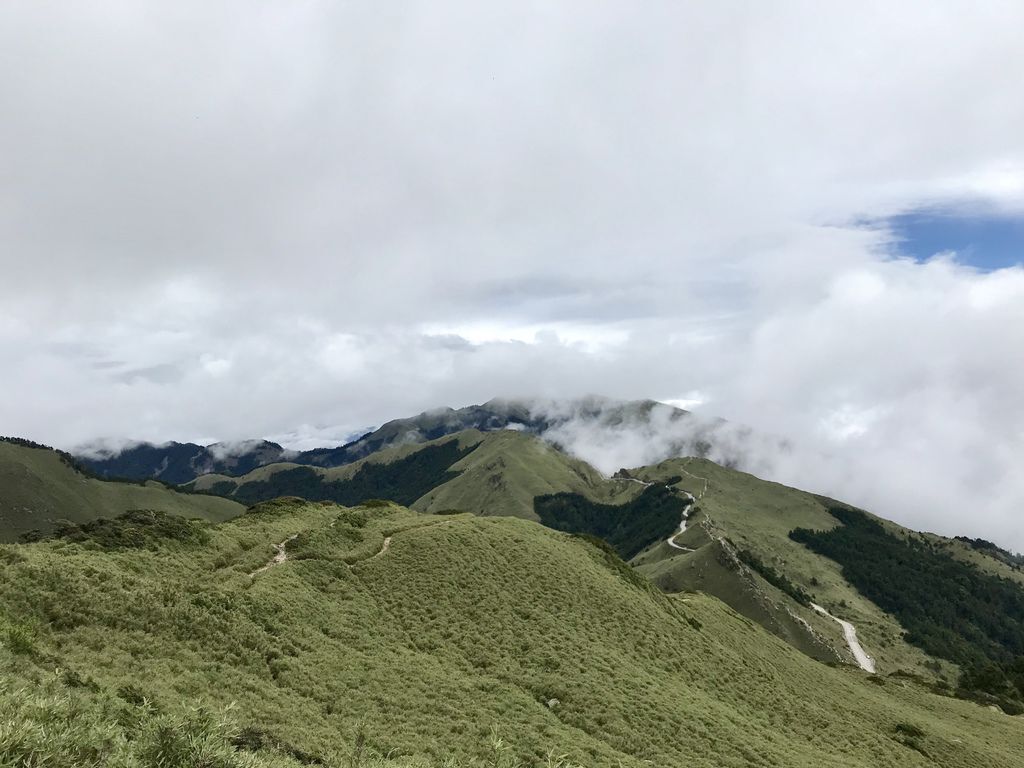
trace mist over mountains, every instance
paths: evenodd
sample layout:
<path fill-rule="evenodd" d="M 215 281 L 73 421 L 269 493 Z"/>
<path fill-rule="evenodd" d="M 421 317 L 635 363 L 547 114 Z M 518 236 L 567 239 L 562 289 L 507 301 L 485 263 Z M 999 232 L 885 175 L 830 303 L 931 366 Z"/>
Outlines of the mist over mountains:
<path fill-rule="evenodd" d="M 243 475 L 258 467 L 280 462 L 321 467 L 344 466 L 389 446 L 421 443 L 470 428 L 487 432 L 502 429 L 522 430 L 539 436 L 610 475 L 621 467 L 640 466 L 679 456 L 704 456 L 726 465 L 756 470 L 762 463 L 758 455 L 769 440 L 755 435 L 750 429 L 717 419 L 708 419 L 654 400 L 624 401 L 594 396 L 570 400 L 529 398 L 515 399 L 497 398 L 482 404 L 457 409 L 443 408 L 392 421 L 342 445 L 299 451 L 289 450 L 275 442 L 259 439 L 215 443 L 205 446 L 193 443 L 131 443 L 117 449 L 99 443 L 78 448 L 76 456 L 101 477 L 136 479 L 154 478 L 178 485 L 205 474 Z M 784 448 L 782 441 L 773 441 L 776 448 Z"/>
<path fill-rule="evenodd" d="M 181 485 L 207 473 L 238 477 L 262 466 L 278 463 L 327 468 L 347 465 L 390 446 L 421 443 L 470 428 L 485 431 L 516 428 L 538 436 L 609 475 L 621 468 L 647 465 L 674 457 L 697 456 L 788 485 L 800 487 L 873 509 L 902 524 L 947 535 L 965 534 L 997 541 L 1016 550 L 1024 550 L 1024 531 L 1015 518 L 982 508 L 983 514 L 964 517 L 952 497 L 994 492 L 979 481 L 990 468 L 962 466 L 963 472 L 947 476 L 942 486 L 924 468 L 893 461 L 892 449 L 862 445 L 857 441 L 796 440 L 652 400 L 621 400 L 593 395 L 579 398 L 495 398 L 477 406 L 432 409 L 411 417 L 393 420 L 339 445 L 299 450 L 269 440 L 251 439 L 213 443 L 117 444 L 98 441 L 73 450 L 80 461 L 103 478 L 154 479 Z"/>

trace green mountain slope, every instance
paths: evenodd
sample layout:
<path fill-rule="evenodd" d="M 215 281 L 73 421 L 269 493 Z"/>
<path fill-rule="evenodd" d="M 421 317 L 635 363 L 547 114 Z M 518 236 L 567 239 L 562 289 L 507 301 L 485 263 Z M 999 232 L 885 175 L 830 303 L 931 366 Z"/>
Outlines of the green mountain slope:
<path fill-rule="evenodd" d="M 176 492 L 157 482 L 138 484 L 105 481 L 86 476 L 72 466 L 62 454 L 50 449 L 0 441 L 0 541 L 12 541 L 31 531 L 50 532 L 59 519 L 80 523 L 103 517 L 114 517 L 132 509 L 157 510 L 187 517 L 199 517 L 211 520 L 224 520 L 244 512 L 244 507 L 235 502 L 221 498 Z"/>
<path fill-rule="evenodd" d="M 652 430 L 688 419 L 690 430 L 668 449 L 668 455 L 705 455 L 712 447 L 716 428 L 726 423 L 719 420 L 708 422 L 698 420 L 686 411 L 650 400 L 620 401 L 594 396 L 571 400 L 493 399 L 481 405 L 473 405 L 457 409 L 441 408 L 423 412 L 413 417 L 396 419 L 343 445 L 297 452 L 286 450 L 276 443 L 255 439 L 203 446 L 192 443 L 139 443 L 116 451 L 101 445 L 83 446 L 76 459 L 103 478 L 156 479 L 182 485 L 206 474 L 240 476 L 258 467 L 282 462 L 327 468 L 344 466 L 389 448 L 423 443 L 468 430 L 492 431 L 513 428 L 537 435 L 553 430 L 553 434 L 570 422 L 600 429 L 630 428 Z"/>
<path fill-rule="evenodd" d="M 637 496 L 643 489 L 641 484 L 621 479 L 609 479 L 586 463 L 568 456 L 541 439 L 520 431 L 504 430 L 485 433 L 475 430 L 467 430 L 424 443 L 387 448 L 350 465 L 323 469 L 285 463 L 263 466 L 239 478 L 213 474 L 202 476 L 187 486 L 200 491 L 223 494 L 250 504 L 288 494 L 311 500 L 327 500 L 350 504 L 376 497 L 400 502 L 420 511 L 436 512 L 457 509 L 483 515 L 508 515 L 537 520 L 533 501 L 539 495 L 564 492 L 579 493 L 597 502 L 621 505 Z"/>
<path fill-rule="evenodd" d="M 0 660 L 6 680 L 20 681 L 28 692 L 0 691 L 0 705 L 24 725 L 69 711 L 62 697 L 73 697 L 86 723 L 109 722 L 107 732 L 141 733 L 137 748 L 159 756 L 196 728 L 220 759 L 202 765 L 242 765 L 233 749 L 257 748 L 262 764 L 359 765 L 353 754 L 390 753 L 393 765 L 467 764 L 512 765 L 491 759 L 492 729 L 525 765 L 542 765 L 551 749 L 585 766 L 986 766 L 1016 766 L 1024 762 L 1024 737 L 1003 714 L 933 693 L 913 681 L 888 679 L 817 663 L 709 596 L 660 594 L 610 554 L 576 537 L 513 518 L 422 515 L 386 504 L 357 509 L 282 500 L 222 524 L 189 523 L 198 533 L 139 548 L 114 536 L 0 546 Z M 194 724 L 173 728 L 195 703 L 219 709 L 232 702 L 240 735 Z M 0 754 L 13 763 L 37 732 L 25 727 L 22 739 L 0 736 Z M 95 749 L 128 749 L 126 738 L 110 738 Z M 56 700 L 36 710 L 21 703 L 39 695 Z M 72 738 L 54 729 L 52 739 Z"/>
<path fill-rule="evenodd" d="M 449 509 L 458 509 L 484 515 L 507 515 L 535 520 L 539 519 L 534 508 L 534 499 L 540 495 L 567 492 L 580 494 L 592 500 L 608 504 L 622 504 L 636 497 L 642 489 L 641 485 L 621 480 L 609 480 L 587 463 L 569 456 L 537 437 L 520 431 L 504 430 L 486 434 L 475 451 L 450 468 L 458 475 L 424 495 L 412 505 L 415 510 L 433 512 Z"/>

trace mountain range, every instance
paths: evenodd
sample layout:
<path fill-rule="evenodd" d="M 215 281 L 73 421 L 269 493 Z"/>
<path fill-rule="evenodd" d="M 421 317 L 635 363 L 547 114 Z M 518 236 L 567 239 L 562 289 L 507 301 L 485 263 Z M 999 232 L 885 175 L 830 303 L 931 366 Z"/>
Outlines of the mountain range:
<path fill-rule="evenodd" d="M 576 400 L 494 399 L 481 405 L 431 410 L 412 417 L 393 420 L 342 445 L 293 452 L 263 438 L 207 445 L 172 442 L 158 444 L 139 442 L 116 448 L 105 447 L 102 442 L 75 450 L 76 458 L 98 476 L 115 479 L 157 479 L 172 484 L 183 484 L 207 474 L 243 475 L 258 467 L 279 462 L 320 467 L 337 467 L 350 464 L 383 449 L 397 445 L 418 444 L 468 429 L 491 431 L 512 428 L 538 435 L 547 435 L 557 444 L 559 429 L 571 424 L 602 430 L 641 425 L 649 427 L 686 423 L 687 429 L 665 449 L 672 455 L 707 455 L 712 448 L 715 430 L 725 423 L 720 420 L 705 421 L 684 410 L 651 400 L 619 401 L 593 396 Z M 727 453 L 721 459 L 726 463 L 738 461 L 741 457 Z"/>
<path fill-rule="evenodd" d="M 0 441 L 0 539 L 0 664 L 9 683 L 0 694 L 11 737 L 0 734 L 0 755 L 41 765 L 396 766 L 1016 766 L 1024 763 L 1018 716 L 1024 708 L 1024 562 L 989 541 L 914 532 L 848 504 L 761 479 L 711 456 L 714 427 L 659 462 L 605 472 L 570 454 L 554 437 L 570 421 L 609 431 L 630 420 L 687 421 L 692 415 L 652 402 L 593 402 L 559 412 L 508 400 L 396 420 L 340 448 L 288 455 L 263 442 L 236 453 L 207 448 L 220 465 L 163 447 L 162 478 L 173 466 L 196 474 L 176 488 L 148 477 L 116 482 L 94 476 L 97 466 L 24 440 Z"/>

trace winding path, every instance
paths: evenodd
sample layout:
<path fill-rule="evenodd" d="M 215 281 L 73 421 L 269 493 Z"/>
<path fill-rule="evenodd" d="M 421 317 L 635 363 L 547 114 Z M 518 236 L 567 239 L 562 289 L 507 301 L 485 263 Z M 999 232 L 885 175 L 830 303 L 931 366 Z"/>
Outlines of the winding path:
<path fill-rule="evenodd" d="M 696 550 L 677 544 L 675 540 L 678 536 L 685 532 L 687 528 L 687 521 L 697 500 L 704 496 L 708 488 L 708 479 L 692 474 L 684 469 L 680 469 L 683 473 L 697 480 L 703 481 L 704 485 L 695 498 L 690 492 L 684 492 L 687 497 L 689 502 L 683 509 L 679 530 L 667 539 L 666 543 L 671 547 L 684 552 L 692 552 Z"/>
<path fill-rule="evenodd" d="M 248 577 L 253 578 L 258 574 L 283 563 L 288 559 L 287 544 L 296 538 L 300 534 L 293 534 L 281 542 L 273 545 L 275 552 L 274 556 L 264 565 L 250 573 Z M 380 550 L 364 560 L 373 560 L 387 553 L 392 542 L 393 535 L 385 537 Z M 420 526 L 412 526 L 402 530 L 413 530 L 441 525 L 451 524 L 452 520 L 445 520 L 440 522 L 435 522 Z M 336 524 L 333 520 L 328 527 L 332 527 Z"/>
<path fill-rule="evenodd" d="M 692 509 L 696 502 L 695 496 L 687 492 L 684 492 L 688 499 L 688 503 L 683 510 L 679 530 L 667 539 L 666 543 L 671 547 L 684 552 L 692 552 L 696 550 L 677 544 L 675 539 L 687 530 L 687 521 Z"/>
<path fill-rule="evenodd" d="M 810 607 L 818 613 L 839 623 L 842 628 L 845 639 L 851 652 L 860 668 L 873 675 L 876 671 L 876 665 L 874 660 L 864 649 L 858 639 L 855 626 L 851 623 L 835 616 L 818 604 L 811 603 Z M 703 486 L 695 498 L 692 494 L 686 492 L 689 502 L 684 509 L 679 530 L 667 539 L 666 543 L 671 547 L 680 551 L 691 552 L 696 551 L 676 543 L 675 539 L 687 530 L 687 520 L 697 500 L 703 498 L 708 489 L 709 482 L 707 478 L 698 476 L 681 468 L 683 473 L 695 479 L 703 482 Z M 645 486 L 652 484 L 630 478 L 635 482 L 642 482 Z"/>
<path fill-rule="evenodd" d="M 844 636 L 853 655 L 861 669 L 872 674 L 876 672 L 875 661 L 866 652 L 859 642 L 854 625 L 833 615 L 821 606 L 811 602 L 810 607 L 820 614 L 834 620 L 842 626 Z"/>
<path fill-rule="evenodd" d="M 697 495 L 697 499 L 702 499 L 708 489 L 709 482 L 707 478 L 701 477 L 693 474 L 684 469 L 680 469 L 683 473 L 695 479 L 702 481 L 704 483 L 703 487 Z"/>

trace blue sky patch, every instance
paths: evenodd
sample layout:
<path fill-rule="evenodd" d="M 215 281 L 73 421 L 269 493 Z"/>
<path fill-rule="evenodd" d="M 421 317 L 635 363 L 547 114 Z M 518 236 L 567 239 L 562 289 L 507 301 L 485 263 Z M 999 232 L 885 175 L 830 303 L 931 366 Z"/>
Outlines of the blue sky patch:
<path fill-rule="evenodd" d="M 1024 217 L 1003 216 L 990 214 L 974 215 L 960 215 L 943 212 L 930 211 L 904 214 L 890 218 L 886 222 L 900 242 L 897 246 L 900 252 L 922 262 L 940 252 L 955 251 L 957 261 L 985 270 L 992 270 L 1024 263 Z"/>

